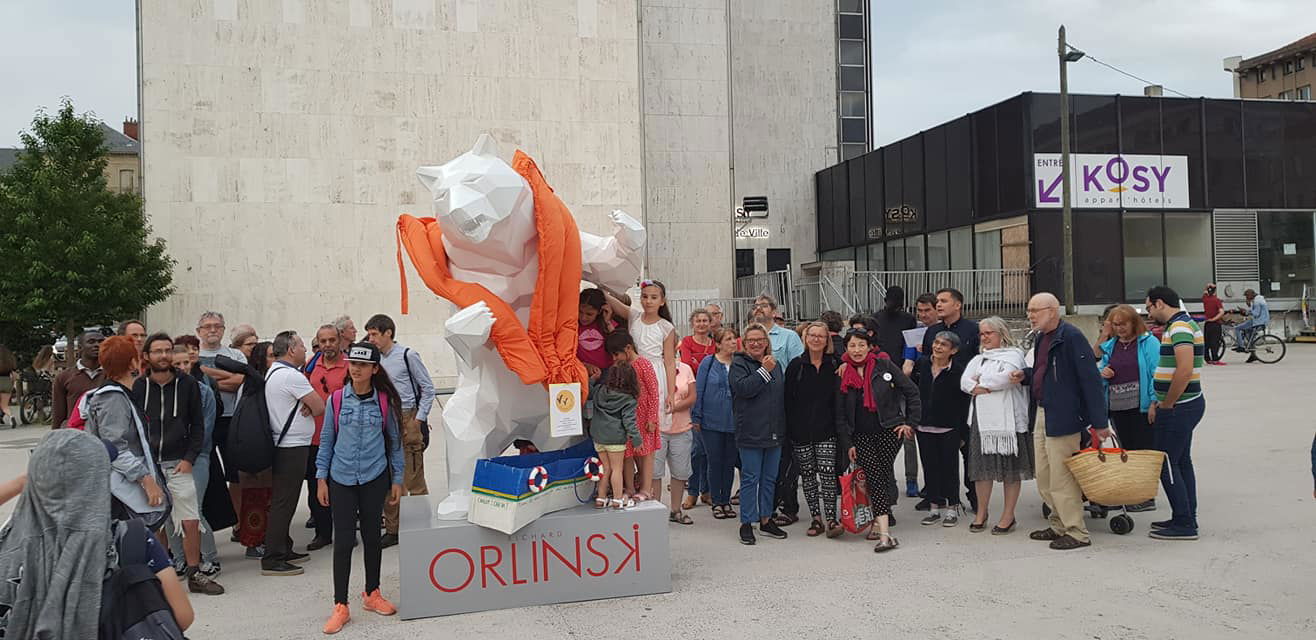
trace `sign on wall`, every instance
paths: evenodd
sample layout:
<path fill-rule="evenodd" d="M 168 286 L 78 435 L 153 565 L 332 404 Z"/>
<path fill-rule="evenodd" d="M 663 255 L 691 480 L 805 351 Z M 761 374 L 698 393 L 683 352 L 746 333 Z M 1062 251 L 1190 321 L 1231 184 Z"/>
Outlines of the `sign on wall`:
<path fill-rule="evenodd" d="M 1112 154 L 1071 154 L 1071 206 L 1075 208 L 1126 209 L 1185 209 L 1189 207 L 1188 165 L 1187 156 Z M 1061 208 L 1061 153 L 1035 153 L 1034 158 L 1035 201 L 1038 208 Z"/>

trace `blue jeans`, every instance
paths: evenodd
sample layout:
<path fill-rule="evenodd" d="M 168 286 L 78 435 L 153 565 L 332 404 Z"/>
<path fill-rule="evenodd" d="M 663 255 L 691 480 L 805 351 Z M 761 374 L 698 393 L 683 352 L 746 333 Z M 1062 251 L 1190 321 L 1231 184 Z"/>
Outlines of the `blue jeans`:
<path fill-rule="evenodd" d="M 692 474 L 687 482 L 687 495 L 696 498 L 702 493 L 709 493 L 708 457 L 703 442 L 703 435 L 702 430 L 693 430 L 693 445 L 691 457 L 692 469 Z"/>
<path fill-rule="evenodd" d="M 1248 319 L 1234 327 L 1235 344 L 1237 348 L 1246 349 L 1250 346 L 1249 343 L 1252 337 L 1265 331 L 1266 324 L 1255 324 L 1252 319 Z"/>
<path fill-rule="evenodd" d="M 1167 459 L 1162 471 L 1161 480 L 1172 510 L 1172 527 L 1197 530 L 1197 503 L 1195 473 L 1191 457 L 1192 434 L 1205 413 L 1205 399 L 1203 398 L 1177 405 L 1173 409 L 1157 408 L 1154 430 L 1154 448 L 1166 453 Z"/>
<path fill-rule="evenodd" d="M 707 489 L 714 505 L 730 505 L 731 491 L 737 457 L 734 433 L 708 430 L 701 430 L 702 439 L 707 459 Z"/>
<path fill-rule="evenodd" d="M 781 446 L 767 448 L 738 448 L 741 462 L 740 519 L 742 524 L 750 524 L 758 522 L 771 516 L 774 507 L 775 487 L 781 459 Z"/>

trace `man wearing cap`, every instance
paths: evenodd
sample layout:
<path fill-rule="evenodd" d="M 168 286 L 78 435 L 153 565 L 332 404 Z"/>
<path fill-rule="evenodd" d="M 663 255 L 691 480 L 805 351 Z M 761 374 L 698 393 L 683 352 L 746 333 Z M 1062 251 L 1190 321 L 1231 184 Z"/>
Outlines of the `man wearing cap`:
<path fill-rule="evenodd" d="M 1270 318 L 1268 304 L 1265 298 L 1252 289 L 1246 289 L 1244 293 L 1245 298 L 1250 308 L 1248 312 L 1250 317 L 1235 327 L 1235 346 L 1233 350 L 1239 352 L 1249 352 L 1248 362 L 1254 362 L 1258 360 L 1249 348 L 1249 340 L 1259 332 L 1264 332 Z"/>

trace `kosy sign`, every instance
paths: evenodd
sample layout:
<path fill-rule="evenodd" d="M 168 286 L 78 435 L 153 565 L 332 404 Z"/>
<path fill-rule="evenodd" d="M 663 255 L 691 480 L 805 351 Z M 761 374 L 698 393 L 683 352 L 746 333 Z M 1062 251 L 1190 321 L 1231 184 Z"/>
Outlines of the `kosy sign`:
<path fill-rule="evenodd" d="M 1071 154 L 1071 206 L 1076 208 L 1135 209 L 1143 208 L 1184 209 L 1189 207 L 1189 193 L 1186 156 L 1098 154 Z M 1035 202 L 1039 208 L 1062 208 L 1061 153 L 1036 153 L 1034 157 Z"/>

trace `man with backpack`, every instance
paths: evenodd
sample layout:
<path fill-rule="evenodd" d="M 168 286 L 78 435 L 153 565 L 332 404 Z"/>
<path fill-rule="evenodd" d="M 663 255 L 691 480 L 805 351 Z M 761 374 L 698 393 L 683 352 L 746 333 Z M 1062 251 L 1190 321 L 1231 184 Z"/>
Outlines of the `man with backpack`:
<path fill-rule="evenodd" d="M 268 418 L 275 449 L 272 464 L 272 495 L 265 540 L 266 551 L 262 561 L 262 574 L 274 576 L 300 575 L 304 571 L 297 563 L 304 562 L 310 555 L 294 552 L 288 530 L 297 507 L 315 427 L 314 417 L 324 415 L 324 401 L 314 390 L 301 370 L 307 359 L 307 349 L 302 340 L 293 330 L 280 332 L 273 341 L 272 352 L 276 359 L 265 376 L 264 397 L 268 410 Z"/>
<path fill-rule="evenodd" d="M 205 436 L 204 420 L 199 382 L 173 367 L 173 340 L 165 333 L 155 333 L 143 341 L 142 354 L 147 363 L 148 375 L 137 377 L 130 396 L 146 417 L 148 453 L 162 470 L 172 499 L 171 520 L 173 527 L 182 529 L 186 579 L 190 592 L 211 595 L 222 595 L 226 590 L 209 576 L 199 572 L 201 537 L 199 501 L 192 473 L 193 465 L 201 453 Z M 161 536 L 161 544 L 167 548 L 167 539 Z"/>
<path fill-rule="evenodd" d="M 400 395 L 402 413 L 402 442 L 404 457 L 404 495 L 428 495 L 424 471 L 423 453 L 428 443 L 429 426 L 427 422 L 435 394 L 432 379 L 419 354 L 396 341 L 396 325 L 388 315 L 378 314 L 371 317 L 365 325 L 368 341 L 376 346 L 382 354 L 382 366 Z M 385 534 L 381 539 L 382 548 L 398 544 L 398 504 L 385 505 L 384 516 Z"/>

